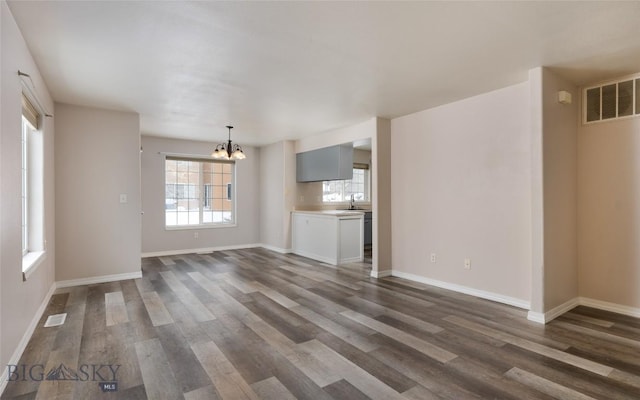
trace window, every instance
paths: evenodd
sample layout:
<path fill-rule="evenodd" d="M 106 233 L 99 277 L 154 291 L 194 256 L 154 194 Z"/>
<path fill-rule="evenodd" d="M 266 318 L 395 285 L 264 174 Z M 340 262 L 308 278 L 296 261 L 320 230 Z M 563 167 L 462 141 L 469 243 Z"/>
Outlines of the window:
<path fill-rule="evenodd" d="M 165 160 L 165 227 L 223 226 L 235 224 L 235 195 L 232 195 L 235 181 L 235 163 L 227 161 L 173 157 L 167 156 Z"/>
<path fill-rule="evenodd" d="M 42 133 L 39 129 L 40 114 L 27 98 L 23 96 L 21 139 L 21 210 L 22 252 L 23 256 L 22 269 L 25 274 L 35 266 L 40 258 L 44 253 L 44 194 L 43 175 L 44 171 L 43 140 Z"/>
<path fill-rule="evenodd" d="M 353 173 L 353 178 L 350 180 L 345 180 L 323 181 L 323 202 L 350 202 L 352 194 L 355 202 L 366 202 L 370 201 L 369 194 L 369 187 L 370 185 L 368 164 L 354 164 Z"/>

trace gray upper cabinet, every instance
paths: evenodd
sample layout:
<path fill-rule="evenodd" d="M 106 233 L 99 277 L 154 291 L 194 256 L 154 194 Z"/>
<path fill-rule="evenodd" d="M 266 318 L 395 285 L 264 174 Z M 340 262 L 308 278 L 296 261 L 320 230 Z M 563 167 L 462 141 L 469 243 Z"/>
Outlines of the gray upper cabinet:
<path fill-rule="evenodd" d="M 296 154 L 296 170 L 298 182 L 310 182 L 330 180 L 335 180 L 352 179 L 353 175 L 353 147 L 351 143 L 318 149 Z"/>

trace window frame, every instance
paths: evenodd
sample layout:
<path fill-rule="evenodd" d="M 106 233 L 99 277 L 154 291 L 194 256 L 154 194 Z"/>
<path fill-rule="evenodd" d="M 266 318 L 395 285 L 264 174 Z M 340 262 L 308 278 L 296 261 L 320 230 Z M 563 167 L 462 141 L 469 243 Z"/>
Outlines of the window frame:
<path fill-rule="evenodd" d="M 215 159 L 211 157 L 179 154 L 164 153 L 163 164 L 163 209 L 164 227 L 166 231 L 179 230 L 208 229 L 230 228 L 237 227 L 237 163 L 233 160 L 227 160 Z M 168 225 L 167 222 L 167 184 L 167 160 L 195 162 L 201 163 L 198 169 L 198 183 L 197 187 L 198 195 L 198 224 L 184 224 Z M 221 200 L 226 200 L 231 203 L 231 211 L 232 221 L 227 223 L 215 222 L 203 222 L 204 210 L 207 202 L 206 193 L 213 191 L 205 188 L 208 186 L 213 187 L 214 185 L 204 183 L 203 176 L 205 172 L 203 167 L 204 163 L 219 164 L 227 164 L 231 165 L 231 183 L 231 199 L 223 198 Z M 228 191 L 227 184 L 222 185 L 225 195 Z M 186 185 L 189 183 L 176 183 L 176 185 Z"/>
<path fill-rule="evenodd" d="M 44 189 L 44 142 L 42 120 L 44 113 L 40 112 L 33 106 L 33 102 L 23 93 L 22 98 L 21 128 L 21 243 L 22 261 L 21 265 L 23 282 L 29 277 L 45 259 L 46 251 Z"/>

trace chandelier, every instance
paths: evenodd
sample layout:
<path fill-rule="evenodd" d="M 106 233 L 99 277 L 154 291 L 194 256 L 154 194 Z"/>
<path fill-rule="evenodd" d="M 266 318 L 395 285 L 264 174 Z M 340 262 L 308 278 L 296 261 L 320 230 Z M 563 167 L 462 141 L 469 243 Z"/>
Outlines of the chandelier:
<path fill-rule="evenodd" d="M 227 142 L 225 143 L 218 144 L 212 153 L 211 156 L 216 159 L 235 160 L 239 160 L 247 158 L 241 147 L 237 144 L 233 144 L 230 137 L 232 126 L 226 126 L 229 131 L 229 137 Z"/>

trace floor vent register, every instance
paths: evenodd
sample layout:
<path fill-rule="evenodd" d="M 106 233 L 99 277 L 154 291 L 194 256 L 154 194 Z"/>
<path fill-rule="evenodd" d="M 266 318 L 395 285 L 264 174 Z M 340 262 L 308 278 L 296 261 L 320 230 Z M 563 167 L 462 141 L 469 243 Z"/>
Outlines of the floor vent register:
<path fill-rule="evenodd" d="M 60 314 L 50 315 L 47 319 L 44 325 L 44 327 L 53 327 L 63 325 L 66 319 L 67 315 L 67 313 L 62 313 Z"/>

